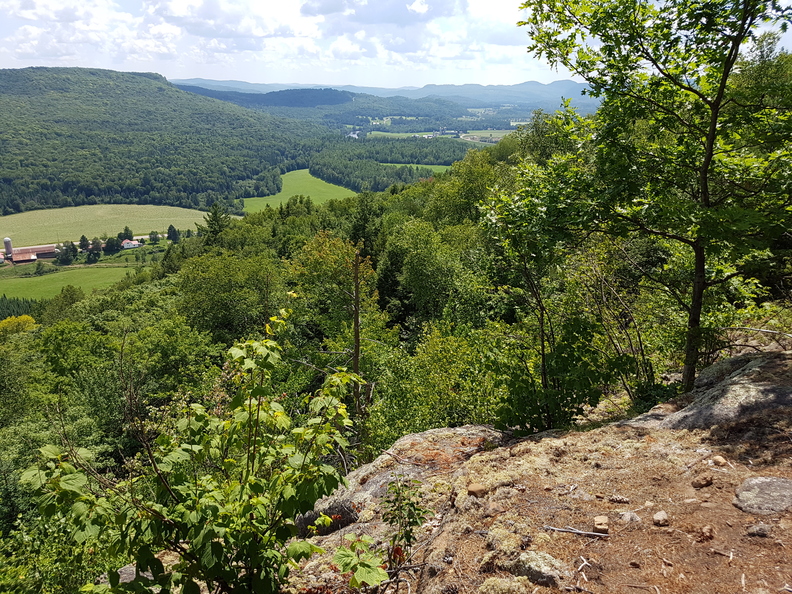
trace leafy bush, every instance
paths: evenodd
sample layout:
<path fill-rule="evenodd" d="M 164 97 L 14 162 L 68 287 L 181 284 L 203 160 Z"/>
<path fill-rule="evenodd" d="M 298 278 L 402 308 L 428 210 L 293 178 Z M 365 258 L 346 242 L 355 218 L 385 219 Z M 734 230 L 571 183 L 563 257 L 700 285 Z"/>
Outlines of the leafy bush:
<path fill-rule="evenodd" d="M 271 340 L 244 343 L 229 350 L 238 371 L 235 380 L 240 388 L 228 410 L 210 411 L 196 403 L 163 420 L 164 431 L 155 436 L 148 433 L 151 429 L 138 422 L 135 428 L 141 438 L 143 453 L 127 467 L 128 477 L 117 481 L 91 468 L 88 452 L 73 448 L 43 447 L 41 463 L 24 474 L 23 481 L 41 490 L 40 509 L 44 517 L 66 516 L 77 542 L 98 537 L 112 538 L 109 554 L 134 558 L 138 576 L 129 584 L 120 584 L 117 571 L 109 571 L 109 585 L 86 586 L 85 592 L 170 592 L 176 589 L 191 594 L 199 591 L 198 582 L 204 582 L 212 592 L 257 593 L 276 592 L 288 574 L 290 562 L 310 556 L 318 548 L 304 541 L 287 542 L 295 535 L 294 517 L 311 509 L 317 500 L 333 491 L 343 479 L 337 470 L 322 461 L 337 447 L 347 446 L 343 433 L 350 424 L 342 398 L 345 387 L 355 379 L 349 374 L 341 373 L 329 376 L 322 390 L 304 400 L 308 413 L 301 426 L 297 426 L 278 402 L 270 377 L 280 362 L 279 347 Z M 179 561 L 167 569 L 155 554 L 163 549 L 175 552 Z"/>

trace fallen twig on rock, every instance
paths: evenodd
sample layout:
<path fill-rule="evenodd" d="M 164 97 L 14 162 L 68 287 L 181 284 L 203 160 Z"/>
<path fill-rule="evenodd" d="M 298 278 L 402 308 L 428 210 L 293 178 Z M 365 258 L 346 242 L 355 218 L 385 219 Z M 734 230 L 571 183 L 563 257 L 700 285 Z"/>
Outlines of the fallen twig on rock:
<path fill-rule="evenodd" d="M 579 535 L 588 536 L 599 537 L 603 538 L 609 536 L 609 534 L 605 534 L 592 532 L 582 531 L 571 527 L 561 528 L 554 527 L 545 525 L 542 529 L 563 532 L 567 532 Z"/>

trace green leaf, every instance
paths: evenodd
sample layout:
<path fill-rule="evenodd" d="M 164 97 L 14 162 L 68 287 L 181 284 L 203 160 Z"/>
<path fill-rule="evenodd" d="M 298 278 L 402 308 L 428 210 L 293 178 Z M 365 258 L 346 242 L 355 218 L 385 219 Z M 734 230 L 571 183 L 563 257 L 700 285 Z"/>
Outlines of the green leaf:
<path fill-rule="evenodd" d="M 182 594 L 200 594 L 201 591 L 200 588 L 196 582 L 192 580 L 188 580 L 190 581 L 185 582 L 182 588 Z"/>
<path fill-rule="evenodd" d="M 82 492 L 82 487 L 88 482 L 86 476 L 79 472 L 61 476 L 59 482 L 59 486 L 63 489 L 70 491 L 79 493 Z"/>
<path fill-rule="evenodd" d="M 120 576 L 118 571 L 114 570 L 109 570 L 107 576 L 108 574 L 108 580 L 112 588 L 118 587 L 120 580 Z"/>
<path fill-rule="evenodd" d="M 338 548 L 333 558 L 333 563 L 337 565 L 341 570 L 343 574 L 350 571 L 358 564 L 358 558 L 354 551 L 349 548 L 343 546 Z"/>
<path fill-rule="evenodd" d="M 365 566 L 363 564 L 354 572 L 354 577 L 358 585 L 354 587 L 360 587 L 360 585 L 365 584 L 369 586 L 374 586 L 388 579 L 389 576 L 385 570 L 378 566 L 372 567 Z"/>

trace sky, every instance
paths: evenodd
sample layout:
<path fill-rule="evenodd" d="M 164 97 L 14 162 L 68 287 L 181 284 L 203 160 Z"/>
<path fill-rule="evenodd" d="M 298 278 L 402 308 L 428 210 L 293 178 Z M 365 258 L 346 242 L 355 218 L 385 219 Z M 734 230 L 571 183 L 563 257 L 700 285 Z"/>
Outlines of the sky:
<path fill-rule="evenodd" d="M 394 88 L 432 84 L 516 84 L 531 80 L 546 83 L 571 77 L 565 72 L 556 72 L 527 53 L 527 32 L 515 24 L 523 17 L 517 0 L 0 0 L 0 69 L 33 66 L 72 66 L 106 68 L 114 70 L 156 72 L 170 79 L 201 78 L 262 83 L 345 84 Z"/>

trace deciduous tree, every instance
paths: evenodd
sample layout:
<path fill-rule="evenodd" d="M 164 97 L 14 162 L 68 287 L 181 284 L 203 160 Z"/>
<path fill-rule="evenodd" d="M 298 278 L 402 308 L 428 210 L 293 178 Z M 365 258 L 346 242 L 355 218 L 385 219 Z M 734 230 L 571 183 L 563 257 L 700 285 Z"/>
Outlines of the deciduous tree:
<path fill-rule="evenodd" d="M 681 245 L 690 254 L 689 284 L 681 299 L 687 314 L 683 382 L 685 390 L 692 388 L 702 343 L 702 318 L 707 290 L 737 273 L 735 267 L 749 251 L 766 246 L 788 228 L 790 220 L 787 185 L 790 162 L 788 113 L 761 103 L 740 103 L 732 88 L 740 57 L 766 21 L 788 21 L 791 11 L 773 0 L 625 0 L 530 0 L 521 5 L 528 13 L 525 25 L 533 42 L 528 49 L 588 81 L 593 95 L 603 98 L 596 122 L 587 132 L 593 148 L 592 167 L 578 167 L 590 157 L 578 155 L 570 170 L 581 174 L 575 179 L 566 174 L 553 182 L 560 187 L 555 198 L 576 211 L 574 225 L 623 233 L 637 232 L 658 236 Z M 753 139 L 771 130 L 782 131 L 783 142 L 758 149 Z"/>

